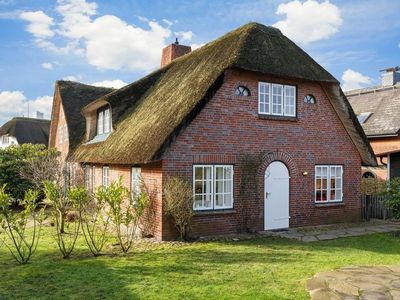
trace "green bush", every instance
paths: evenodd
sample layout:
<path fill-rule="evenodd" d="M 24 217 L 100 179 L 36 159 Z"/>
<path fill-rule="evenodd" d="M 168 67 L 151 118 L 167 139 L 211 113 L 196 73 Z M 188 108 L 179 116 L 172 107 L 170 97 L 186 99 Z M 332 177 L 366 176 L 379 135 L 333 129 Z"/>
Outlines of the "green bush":
<path fill-rule="evenodd" d="M 362 178 L 361 183 L 361 190 L 362 194 L 367 195 L 379 195 L 385 193 L 387 184 L 387 181 L 379 178 Z"/>
<path fill-rule="evenodd" d="M 400 219 L 400 178 L 394 178 L 388 183 L 386 192 L 385 193 L 388 198 L 387 203 L 389 208 L 391 208 L 393 216 L 396 219 Z"/>
<path fill-rule="evenodd" d="M 37 201 L 39 194 L 37 191 L 29 190 L 25 194 L 24 198 L 20 203 L 22 210 L 18 211 L 11 208 L 12 201 L 11 199 L 11 195 L 5 191 L 5 184 L 0 189 L 0 224 L 6 234 L 6 238 L 2 239 L 2 243 L 6 246 L 15 260 L 21 264 L 27 264 L 36 250 L 40 236 L 41 226 L 45 216 L 44 212 L 44 208 L 38 209 Z M 27 225 L 29 221 L 31 224 Z"/>
<path fill-rule="evenodd" d="M 22 145 L 11 146 L 4 149 L 0 149 L 0 186 L 7 185 L 6 189 L 13 199 L 23 199 L 26 190 L 38 188 L 32 177 L 27 174 L 30 172 L 24 172 L 29 164 L 45 156 L 56 156 L 57 152 L 54 150 L 49 150 L 43 145 L 22 144 Z"/>

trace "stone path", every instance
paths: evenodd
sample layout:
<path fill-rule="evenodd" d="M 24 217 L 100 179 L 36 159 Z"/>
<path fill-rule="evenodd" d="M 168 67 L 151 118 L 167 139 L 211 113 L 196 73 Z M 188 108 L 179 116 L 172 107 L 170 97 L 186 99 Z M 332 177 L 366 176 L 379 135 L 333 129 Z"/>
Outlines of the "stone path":
<path fill-rule="evenodd" d="M 318 226 L 297 228 L 293 228 L 283 231 L 268 231 L 262 232 L 262 234 L 287 238 L 294 239 L 305 242 L 309 242 L 325 240 L 329 240 L 346 237 L 358 236 L 375 233 L 382 233 L 400 231 L 400 223 L 387 221 L 374 220 L 369 222 L 346 224 L 341 224 Z"/>
<path fill-rule="evenodd" d="M 392 266 L 368 267 L 364 266 L 360 267 L 346 267 L 333 271 L 324 272 L 318 273 L 312 278 L 307 281 L 306 287 L 310 294 L 312 300 L 346 299 L 363 299 L 383 300 L 400 299 L 400 265 Z"/>

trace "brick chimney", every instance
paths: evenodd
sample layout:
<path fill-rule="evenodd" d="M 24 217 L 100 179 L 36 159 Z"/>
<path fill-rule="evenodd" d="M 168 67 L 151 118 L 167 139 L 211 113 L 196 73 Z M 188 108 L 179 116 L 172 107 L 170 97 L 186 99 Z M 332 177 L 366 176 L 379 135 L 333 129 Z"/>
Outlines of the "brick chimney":
<path fill-rule="evenodd" d="M 382 74 L 382 86 L 385 87 L 392 86 L 399 82 L 400 82 L 400 68 L 398 65 L 397 67 L 393 67 L 381 70 Z"/>
<path fill-rule="evenodd" d="M 165 47 L 162 51 L 161 63 L 161 67 L 165 66 L 175 59 L 186 54 L 191 52 L 191 47 L 189 46 L 180 45 L 177 38 L 176 39 L 175 43 L 173 43 Z"/>

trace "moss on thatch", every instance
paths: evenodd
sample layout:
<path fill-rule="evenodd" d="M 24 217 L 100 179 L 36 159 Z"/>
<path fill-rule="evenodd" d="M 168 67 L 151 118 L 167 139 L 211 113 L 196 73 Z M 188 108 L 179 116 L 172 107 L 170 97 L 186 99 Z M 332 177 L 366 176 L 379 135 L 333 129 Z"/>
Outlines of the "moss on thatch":
<path fill-rule="evenodd" d="M 186 55 L 175 60 L 165 67 L 134 83 L 101 98 L 110 103 L 113 111 L 113 132 L 106 141 L 95 144 L 81 144 L 74 153 L 73 159 L 83 162 L 98 163 L 112 163 L 127 164 L 144 163 L 155 160 L 160 159 L 164 150 L 179 132 L 183 128 L 190 122 L 207 102 L 222 83 L 225 70 L 232 68 L 237 68 L 264 73 L 271 75 L 338 84 L 337 80 L 297 46 L 282 34 L 278 29 L 255 23 L 250 23 L 235 30 L 208 44 Z"/>

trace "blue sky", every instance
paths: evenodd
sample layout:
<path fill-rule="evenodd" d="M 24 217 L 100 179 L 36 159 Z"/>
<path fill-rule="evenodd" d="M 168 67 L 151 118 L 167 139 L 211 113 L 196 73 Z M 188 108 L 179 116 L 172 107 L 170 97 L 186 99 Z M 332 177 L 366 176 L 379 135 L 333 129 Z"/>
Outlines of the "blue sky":
<path fill-rule="evenodd" d="M 248 22 L 254 21 L 278 27 L 336 77 L 341 81 L 344 89 L 349 89 L 380 84 L 379 69 L 400 65 L 400 1 L 386 0 L 378 1 L 324 1 L 306 0 L 300 1 L 256 0 L 202 1 L 198 0 L 184 1 L 148 1 L 118 0 L 110 1 L 60 0 L 56 1 L 40 0 L 0 0 L 0 125 L 13 116 L 27 115 L 29 102 L 30 111 L 41 110 L 49 117 L 55 80 L 68 79 L 91 84 L 119 87 L 125 83 L 129 83 L 157 68 L 162 47 L 174 41 L 176 35 L 182 43 L 198 47 Z"/>

